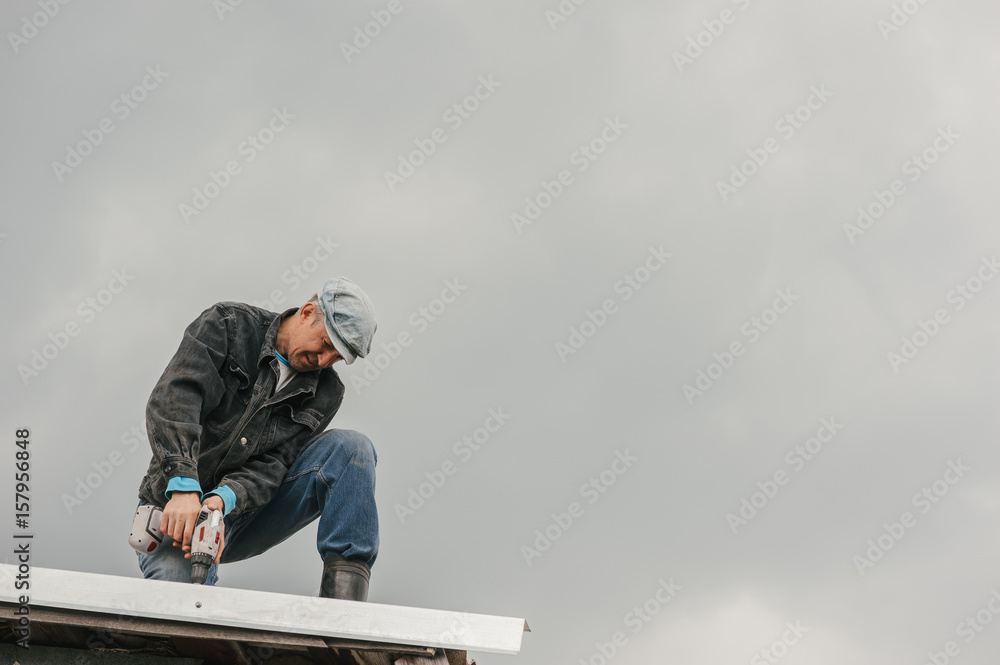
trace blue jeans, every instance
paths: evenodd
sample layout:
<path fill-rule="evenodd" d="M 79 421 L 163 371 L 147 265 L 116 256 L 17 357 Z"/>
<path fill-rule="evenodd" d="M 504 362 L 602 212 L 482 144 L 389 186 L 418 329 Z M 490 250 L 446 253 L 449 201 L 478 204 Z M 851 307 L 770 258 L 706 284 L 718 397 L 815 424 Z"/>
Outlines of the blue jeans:
<path fill-rule="evenodd" d="M 232 513 L 225 517 L 224 547 L 220 562 L 211 566 L 206 584 L 213 585 L 218 581 L 218 566 L 222 563 L 241 561 L 267 551 L 319 517 L 317 548 L 321 558 L 325 560 L 335 555 L 360 559 L 372 567 L 377 556 L 379 543 L 377 510 L 374 498 L 377 455 L 369 439 L 357 431 L 332 429 L 324 432 L 305 448 L 288 471 L 274 497 L 266 504 L 248 513 Z M 191 562 L 169 536 L 164 536 L 162 544 L 151 554 L 136 552 L 144 578 L 191 583 Z M 149 503 L 140 499 L 139 505 Z"/>

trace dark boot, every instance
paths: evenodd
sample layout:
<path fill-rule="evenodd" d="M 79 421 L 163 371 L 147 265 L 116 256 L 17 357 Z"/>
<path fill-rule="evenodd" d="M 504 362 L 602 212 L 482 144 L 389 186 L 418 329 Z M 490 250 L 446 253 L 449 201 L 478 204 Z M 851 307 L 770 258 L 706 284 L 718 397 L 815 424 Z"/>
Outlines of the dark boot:
<path fill-rule="evenodd" d="M 360 601 L 365 602 L 367 599 L 370 575 L 370 570 L 367 564 L 358 559 L 346 559 L 338 555 L 324 561 L 323 576 L 319 593 L 320 597 Z"/>

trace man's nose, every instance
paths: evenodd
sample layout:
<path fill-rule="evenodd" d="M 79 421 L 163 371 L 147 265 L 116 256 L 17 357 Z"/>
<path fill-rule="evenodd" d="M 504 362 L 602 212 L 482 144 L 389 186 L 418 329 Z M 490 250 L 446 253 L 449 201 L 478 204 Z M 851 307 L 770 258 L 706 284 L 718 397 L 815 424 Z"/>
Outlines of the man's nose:
<path fill-rule="evenodd" d="M 319 356 L 319 363 L 322 368 L 330 367 L 339 357 L 338 353 L 334 350 L 330 351 L 326 351 L 322 352 Z"/>

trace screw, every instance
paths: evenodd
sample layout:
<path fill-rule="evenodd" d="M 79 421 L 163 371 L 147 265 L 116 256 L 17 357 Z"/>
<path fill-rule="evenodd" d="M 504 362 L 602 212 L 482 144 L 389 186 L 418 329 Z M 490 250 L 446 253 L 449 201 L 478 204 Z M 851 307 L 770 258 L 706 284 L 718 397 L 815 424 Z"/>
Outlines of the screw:
<path fill-rule="evenodd" d="M 202 603 L 199 601 L 195 603 L 195 607 L 197 608 L 201 608 L 202 607 Z"/>

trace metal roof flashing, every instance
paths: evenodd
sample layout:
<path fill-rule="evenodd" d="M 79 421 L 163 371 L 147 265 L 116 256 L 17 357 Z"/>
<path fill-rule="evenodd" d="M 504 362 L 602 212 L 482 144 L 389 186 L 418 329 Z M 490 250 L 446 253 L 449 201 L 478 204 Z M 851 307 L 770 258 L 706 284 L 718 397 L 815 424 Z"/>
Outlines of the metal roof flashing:
<path fill-rule="evenodd" d="M 391 664 L 384 655 L 393 652 L 409 659 L 441 661 L 441 665 L 465 665 L 465 651 L 517 655 L 523 633 L 530 630 L 524 619 L 255 591 L 32 567 L 28 607 L 31 624 L 110 630 L 126 634 L 154 636 L 179 644 L 187 640 L 269 645 L 309 654 L 312 659 L 297 662 L 340 662 L 324 659 L 324 652 L 351 651 L 357 661 Z M 0 563 L 0 579 L 9 582 L 0 586 L 0 615 L 9 624 L 18 622 L 14 611 L 23 592 L 13 589 L 18 566 Z M 228 662 L 209 658 L 206 662 Z M 229 662 L 254 662 L 236 659 Z M 382 660 L 373 657 L 381 652 Z"/>

